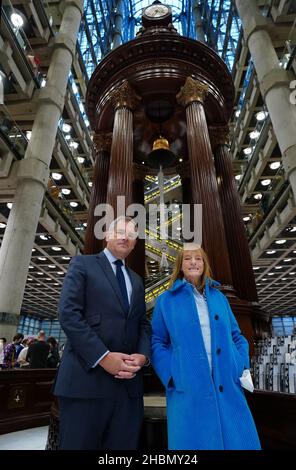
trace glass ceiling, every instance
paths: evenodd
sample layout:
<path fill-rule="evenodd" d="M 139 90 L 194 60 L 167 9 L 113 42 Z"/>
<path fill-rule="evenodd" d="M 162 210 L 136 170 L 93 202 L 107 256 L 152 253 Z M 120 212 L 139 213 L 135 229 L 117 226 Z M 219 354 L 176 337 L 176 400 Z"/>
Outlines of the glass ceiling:
<path fill-rule="evenodd" d="M 122 9 L 121 38 L 122 44 L 134 38 L 141 25 L 141 17 L 143 8 L 153 3 L 152 0 L 84 0 L 84 17 L 80 27 L 78 41 L 88 76 L 89 78 L 99 62 L 112 48 L 113 38 L 117 13 Z M 218 52 L 231 70 L 232 68 L 240 32 L 241 25 L 235 9 L 234 0 L 163 0 L 163 3 L 171 7 L 173 14 L 173 23 L 179 34 L 196 39 L 194 10 L 198 5 L 202 20 L 206 42 Z"/>

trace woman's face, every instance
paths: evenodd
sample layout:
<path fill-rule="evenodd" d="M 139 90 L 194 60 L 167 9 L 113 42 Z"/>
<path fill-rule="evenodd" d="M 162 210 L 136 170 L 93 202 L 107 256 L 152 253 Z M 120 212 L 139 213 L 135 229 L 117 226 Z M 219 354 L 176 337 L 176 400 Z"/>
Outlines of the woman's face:
<path fill-rule="evenodd" d="M 184 274 L 185 279 L 194 284 L 198 284 L 200 280 L 204 270 L 204 262 L 200 251 L 196 250 L 185 250 L 183 256 L 182 266 L 182 270 Z"/>

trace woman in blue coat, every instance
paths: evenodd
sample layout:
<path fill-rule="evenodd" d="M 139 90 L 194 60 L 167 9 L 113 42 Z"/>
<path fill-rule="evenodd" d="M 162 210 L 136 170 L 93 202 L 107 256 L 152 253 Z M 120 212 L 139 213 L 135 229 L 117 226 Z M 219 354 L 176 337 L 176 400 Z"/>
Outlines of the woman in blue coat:
<path fill-rule="evenodd" d="M 152 364 L 166 389 L 168 430 L 168 442 L 170 450 L 249 450 L 261 449 L 255 425 L 239 380 L 244 370 L 249 368 L 248 345 L 247 340 L 243 337 L 226 297 L 214 287 L 220 284 L 212 280 L 208 259 L 202 248 L 192 244 L 185 244 L 190 249 L 185 249 L 178 255 L 169 290 L 158 297 L 152 318 Z"/>

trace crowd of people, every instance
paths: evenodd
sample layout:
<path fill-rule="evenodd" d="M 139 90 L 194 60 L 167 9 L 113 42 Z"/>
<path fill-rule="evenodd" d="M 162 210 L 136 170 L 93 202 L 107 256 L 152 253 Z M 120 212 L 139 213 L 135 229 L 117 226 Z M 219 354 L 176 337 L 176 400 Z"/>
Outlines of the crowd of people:
<path fill-rule="evenodd" d="M 60 362 L 60 356 L 58 342 L 55 338 L 51 336 L 46 339 L 45 331 L 40 330 L 36 336 L 30 336 L 24 337 L 23 333 L 17 333 L 13 338 L 12 342 L 8 343 L 5 337 L 0 338 L 0 369 L 25 368 L 29 368 L 33 369 L 40 368 L 56 368 Z"/>

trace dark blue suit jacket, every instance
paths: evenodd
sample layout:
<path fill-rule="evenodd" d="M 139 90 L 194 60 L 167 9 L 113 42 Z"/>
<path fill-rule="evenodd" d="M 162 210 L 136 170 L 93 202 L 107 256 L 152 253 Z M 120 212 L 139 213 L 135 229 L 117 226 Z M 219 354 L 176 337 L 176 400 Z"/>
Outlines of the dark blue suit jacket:
<path fill-rule="evenodd" d="M 143 283 L 141 278 L 127 267 L 132 286 L 132 293 L 129 312 L 127 318 L 124 312 L 122 295 L 115 275 L 106 255 L 102 252 L 96 255 L 86 255 L 72 257 L 63 285 L 59 307 L 59 319 L 62 327 L 68 338 L 63 354 L 54 389 L 54 395 L 75 398 L 97 398 L 114 396 L 118 390 L 118 382 L 124 382 L 130 396 L 138 397 L 143 395 L 142 371 L 138 372 L 133 379 L 126 380 L 116 379 L 99 365 L 91 368 L 106 351 L 128 353 L 140 353 L 150 358 L 150 323 L 146 317 L 146 312 Z"/>

